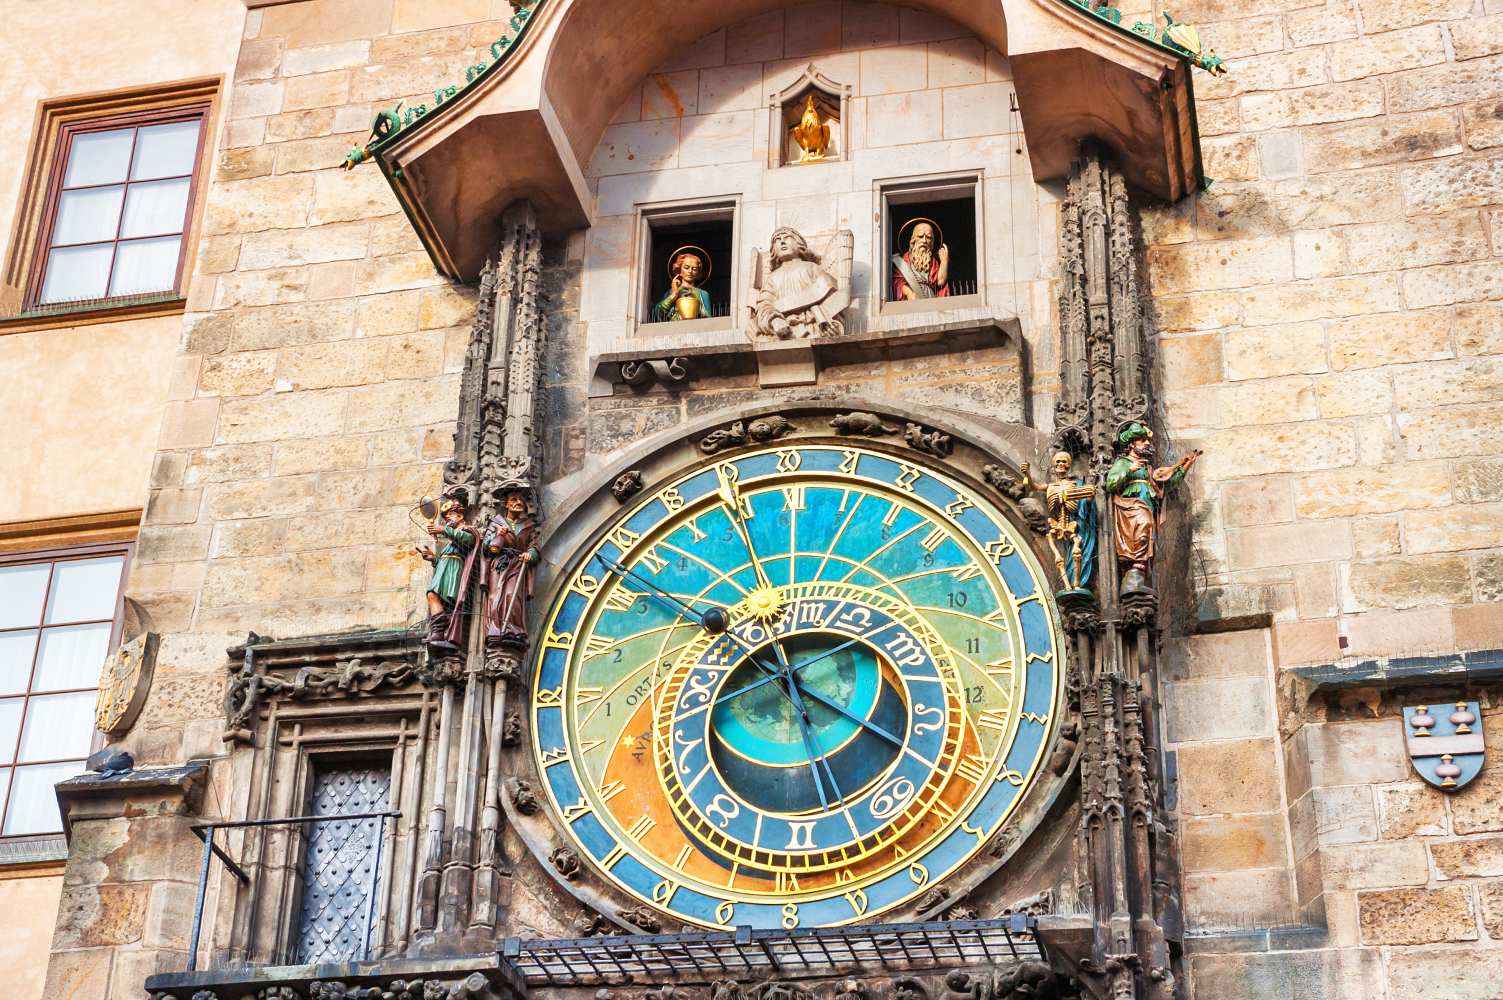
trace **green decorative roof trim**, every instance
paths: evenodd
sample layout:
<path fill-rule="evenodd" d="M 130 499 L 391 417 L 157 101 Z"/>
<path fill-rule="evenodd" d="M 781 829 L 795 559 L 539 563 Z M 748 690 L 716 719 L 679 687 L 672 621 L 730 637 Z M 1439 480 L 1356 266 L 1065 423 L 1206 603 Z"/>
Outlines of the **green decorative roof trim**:
<path fill-rule="evenodd" d="M 1103 4 L 1096 5 L 1090 0 L 1064 0 L 1068 3 L 1124 31 L 1130 32 L 1210 73 L 1214 76 L 1224 75 L 1226 71 L 1224 60 L 1203 45 L 1196 28 L 1189 24 L 1175 21 L 1167 11 L 1161 13 L 1165 23 L 1162 27 L 1150 22 L 1136 21 L 1129 29 L 1122 24 L 1121 9 Z"/>
<path fill-rule="evenodd" d="M 363 146 L 352 148 L 341 165 L 348 170 L 373 157 L 398 136 L 483 80 L 506 60 L 509 53 L 524 36 L 533 17 L 547 0 L 519 0 L 516 11 L 508 23 L 511 32 L 496 39 L 489 47 L 490 59 L 466 67 L 464 85 L 452 84 L 435 90 L 432 109 L 426 103 L 404 108 L 406 101 L 400 102 L 391 110 L 378 112 L 373 120 L 371 134 Z"/>

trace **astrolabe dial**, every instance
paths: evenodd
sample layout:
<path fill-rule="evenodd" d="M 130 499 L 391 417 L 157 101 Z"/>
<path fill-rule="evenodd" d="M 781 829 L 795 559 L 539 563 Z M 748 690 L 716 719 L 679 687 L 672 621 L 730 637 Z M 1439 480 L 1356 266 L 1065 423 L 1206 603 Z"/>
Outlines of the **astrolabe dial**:
<path fill-rule="evenodd" d="M 559 822 L 601 877 L 678 919 L 703 926 L 806 927 L 858 922 L 913 900 L 962 866 L 1008 821 L 1038 770 L 1054 727 L 1062 645 L 1043 570 L 1006 516 L 952 475 L 877 450 L 831 443 L 750 451 L 690 470 L 607 525 L 576 560 L 551 604 L 535 664 L 532 709 L 536 758 Z"/>

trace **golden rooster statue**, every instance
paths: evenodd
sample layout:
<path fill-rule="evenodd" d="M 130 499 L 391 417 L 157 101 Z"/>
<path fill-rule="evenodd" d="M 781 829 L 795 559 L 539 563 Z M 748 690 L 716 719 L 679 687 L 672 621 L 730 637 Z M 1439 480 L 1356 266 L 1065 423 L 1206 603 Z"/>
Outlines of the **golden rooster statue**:
<path fill-rule="evenodd" d="M 798 163 L 822 160 L 825 156 L 829 145 L 830 133 L 830 125 L 822 123 L 815 102 L 814 96 L 810 94 L 800 120 L 791 130 L 795 141 L 802 151 Z"/>

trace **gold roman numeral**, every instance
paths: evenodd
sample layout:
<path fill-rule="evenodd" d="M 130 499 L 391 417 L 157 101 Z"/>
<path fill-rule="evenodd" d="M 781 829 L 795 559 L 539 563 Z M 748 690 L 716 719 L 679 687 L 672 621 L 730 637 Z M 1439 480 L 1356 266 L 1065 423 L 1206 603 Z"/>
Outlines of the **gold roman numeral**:
<path fill-rule="evenodd" d="M 921 541 L 921 545 L 924 550 L 932 554 L 948 537 L 945 531 L 942 528 L 936 527 Z"/>

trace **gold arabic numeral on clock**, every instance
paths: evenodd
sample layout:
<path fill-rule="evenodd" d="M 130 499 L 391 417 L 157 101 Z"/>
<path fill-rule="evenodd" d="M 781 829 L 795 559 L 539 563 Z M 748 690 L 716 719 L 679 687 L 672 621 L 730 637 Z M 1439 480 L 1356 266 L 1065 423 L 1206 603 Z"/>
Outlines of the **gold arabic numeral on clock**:
<path fill-rule="evenodd" d="M 598 590 L 600 586 L 600 579 L 582 570 L 575 577 L 571 587 L 587 598 L 592 597 Z"/>
<path fill-rule="evenodd" d="M 801 464 L 802 457 L 799 451 L 791 450 L 779 450 L 777 453 L 776 472 L 790 472 L 797 471 Z"/>
<path fill-rule="evenodd" d="M 859 452 L 848 450 L 842 452 L 842 460 L 837 468 L 839 472 L 846 475 L 852 475 L 856 472 L 859 459 Z"/>
<path fill-rule="evenodd" d="M 639 556 L 639 565 L 645 564 L 651 574 L 656 574 L 662 571 L 667 565 L 667 561 L 658 554 L 656 547 L 651 547 Z"/>
<path fill-rule="evenodd" d="M 722 902 L 716 907 L 715 914 L 716 925 L 727 926 L 733 917 L 735 910 L 735 901 L 727 900 Z"/>
<path fill-rule="evenodd" d="M 922 475 L 920 470 L 904 463 L 899 463 L 900 471 L 893 484 L 899 489 L 908 493 L 914 493 L 914 485 Z"/>
<path fill-rule="evenodd" d="M 801 486 L 784 487 L 782 491 L 784 501 L 782 510 L 786 512 L 795 511 L 801 511 L 806 509 L 805 500 L 805 487 Z"/>
<path fill-rule="evenodd" d="M 798 904 L 790 902 L 785 904 L 782 909 L 781 925 L 786 930 L 791 930 L 799 927 Z"/>
<path fill-rule="evenodd" d="M 867 895 L 862 889 L 857 889 L 845 893 L 844 896 L 852 907 L 856 916 L 861 916 L 866 914 L 869 905 Z"/>
<path fill-rule="evenodd" d="M 676 512 L 684 507 L 686 502 L 676 488 L 670 487 L 660 493 L 660 498 L 669 512 Z"/>

